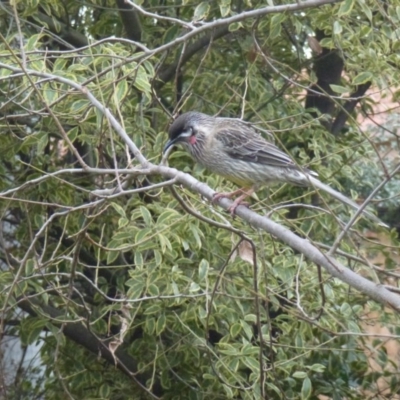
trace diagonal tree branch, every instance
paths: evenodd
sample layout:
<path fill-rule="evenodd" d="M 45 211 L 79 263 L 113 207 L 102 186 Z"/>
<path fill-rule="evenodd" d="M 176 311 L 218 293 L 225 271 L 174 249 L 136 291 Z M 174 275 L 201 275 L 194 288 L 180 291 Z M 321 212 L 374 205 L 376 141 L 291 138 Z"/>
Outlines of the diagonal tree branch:
<path fill-rule="evenodd" d="M 285 227 L 276 223 L 275 222 L 252 211 L 244 206 L 239 206 L 236 211 L 236 214 L 247 222 L 253 227 L 266 231 L 302 254 L 311 261 L 322 267 L 331 275 L 341 280 L 362 293 L 379 302 L 390 306 L 400 312 L 400 296 L 387 290 L 384 286 L 376 284 L 350 270 L 334 258 L 323 252 L 312 244 L 307 240 L 300 237 Z M 174 177 L 181 184 L 211 201 L 215 193 L 208 185 L 200 182 L 190 175 L 169 167 L 159 166 L 153 166 L 153 172 L 169 178 Z M 224 197 L 219 203 L 227 211 L 232 202 Z"/>
<path fill-rule="evenodd" d="M 245 220 L 253 227 L 264 230 L 301 253 L 311 261 L 322 267 L 331 275 L 338 278 L 371 298 L 386 305 L 390 306 L 400 312 L 400 296 L 391 292 L 381 285 L 377 285 L 347 268 L 333 257 L 323 252 L 308 241 L 303 239 L 286 228 L 242 206 L 237 209 L 236 214 Z M 108 109 L 101 104 L 86 87 L 82 87 L 77 83 L 66 78 L 33 70 L 26 70 L 0 63 L 0 67 L 6 68 L 16 73 L 22 72 L 65 83 L 79 90 L 108 120 L 110 124 L 139 161 L 141 166 L 133 169 L 133 173 L 141 175 L 160 175 L 166 178 L 173 179 L 190 189 L 211 200 L 216 192 L 207 185 L 200 182 L 190 175 L 169 167 L 154 164 L 148 161 L 117 120 Z M 232 202 L 225 198 L 218 202 L 224 209 L 228 209 Z M 84 170 L 89 173 L 95 170 L 89 167 Z"/>
<path fill-rule="evenodd" d="M 390 291 L 382 285 L 376 284 L 351 270 L 343 265 L 335 258 L 327 253 L 323 252 L 307 240 L 300 237 L 285 227 L 271 220 L 252 211 L 244 206 L 239 206 L 236 211 L 236 214 L 255 228 L 264 230 L 274 236 L 281 241 L 305 256 L 309 260 L 322 267 L 332 276 L 337 278 L 371 298 L 400 312 L 400 296 Z M 149 164 L 147 168 L 135 168 L 123 171 L 107 170 L 108 174 L 117 173 L 126 173 L 134 175 L 160 175 L 166 178 L 175 179 L 176 182 L 197 193 L 211 201 L 216 192 L 206 184 L 199 181 L 189 174 L 177 170 L 166 166 Z M 219 202 L 220 206 L 228 210 L 233 201 L 223 197 Z M 94 168 L 86 170 L 78 169 L 76 172 L 99 173 L 100 171 Z M 66 170 L 65 173 L 69 174 L 72 170 Z M 90 207 L 90 203 L 86 206 Z"/>

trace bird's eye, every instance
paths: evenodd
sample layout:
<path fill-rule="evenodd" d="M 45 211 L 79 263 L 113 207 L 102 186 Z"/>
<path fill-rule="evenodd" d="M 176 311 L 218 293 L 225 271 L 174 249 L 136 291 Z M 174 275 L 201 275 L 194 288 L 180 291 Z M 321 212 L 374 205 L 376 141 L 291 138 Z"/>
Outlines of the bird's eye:
<path fill-rule="evenodd" d="M 182 134 L 181 132 L 180 137 L 192 137 L 190 136 L 194 135 L 194 131 L 192 127 L 189 127 L 182 131 Z"/>

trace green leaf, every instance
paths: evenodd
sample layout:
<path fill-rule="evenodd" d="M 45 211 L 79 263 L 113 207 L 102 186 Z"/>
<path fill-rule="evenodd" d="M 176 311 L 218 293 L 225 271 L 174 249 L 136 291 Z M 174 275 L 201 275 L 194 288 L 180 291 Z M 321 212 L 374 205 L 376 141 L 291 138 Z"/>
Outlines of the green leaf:
<path fill-rule="evenodd" d="M 136 234 L 135 239 L 135 243 L 139 243 L 143 242 L 146 238 L 148 236 L 152 235 L 152 229 L 150 228 L 146 228 L 142 229 Z"/>
<path fill-rule="evenodd" d="M 281 33 L 282 24 L 286 19 L 286 15 L 283 13 L 277 13 L 271 17 L 271 26 L 270 33 L 269 35 L 271 39 L 278 37 Z"/>
<path fill-rule="evenodd" d="M 326 367 L 324 365 L 316 363 L 317 364 L 313 364 L 311 367 L 307 367 L 311 370 L 315 372 L 322 373 L 325 371 Z"/>
<path fill-rule="evenodd" d="M 118 204 L 114 202 L 109 203 L 111 204 L 111 205 L 117 213 L 123 217 L 127 218 L 126 217 L 126 214 L 124 209 Z"/>
<path fill-rule="evenodd" d="M 71 141 L 72 142 L 78 137 L 80 128 L 81 127 L 77 126 L 68 131 L 67 134 L 68 137 Z"/>
<path fill-rule="evenodd" d="M 158 233 L 158 237 L 160 244 L 162 253 L 165 253 L 167 248 L 170 250 L 172 250 L 172 248 L 171 244 L 169 240 L 166 236 L 159 234 Z"/>
<path fill-rule="evenodd" d="M 154 251 L 153 249 L 153 254 L 156 266 L 160 266 L 162 262 L 163 259 L 161 254 L 160 251 L 155 249 Z"/>
<path fill-rule="evenodd" d="M 107 384 L 103 384 L 100 386 L 99 393 L 100 397 L 104 399 L 106 399 L 110 398 L 111 390 L 110 386 Z"/>
<path fill-rule="evenodd" d="M 166 317 L 164 313 L 162 313 L 157 320 L 156 325 L 156 333 L 157 335 L 161 334 L 164 330 L 166 326 Z"/>
<path fill-rule="evenodd" d="M 239 335 L 242 329 L 241 325 L 238 323 L 234 323 L 230 328 L 230 335 L 234 338 Z"/>
<path fill-rule="evenodd" d="M 106 261 L 108 265 L 112 264 L 118 257 L 120 252 L 116 251 L 108 251 L 107 254 L 107 261 Z"/>
<path fill-rule="evenodd" d="M 115 94 L 116 99 L 118 103 L 124 100 L 128 92 L 128 85 L 126 79 L 124 79 L 117 84 Z"/>
<path fill-rule="evenodd" d="M 35 261 L 32 259 L 28 259 L 25 265 L 25 275 L 28 276 L 32 274 L 35 268 Z"/>
<path fill-rule="evenodd" d="M 189 226 L 192 233 L 196 242 L 197 248 L 200 249 L 201 249 L 202 245 L 202 242 L 200 236 L 202 233 L 200 229 L 196 226 L 194 224 L 190 224 Z"/>
<path fill-rule="evenodd" d="M 119 246 L 121 242 L 123 242 L 127 241 L 132 238 L 132 233 L 129 231 L 121 231 L 123 232 L 119 232 L 114 235 L 113 238 L 114 241 L 119 242 L 117 247 Z"/>
<path fill-rule="evenodd" d="M 129 288 L 127 295 L 129 299 L 137 299 L 141 297 L 145 289 L 145 283 L 141 278 L 139 279 L 130 279 L 126 282 L 125 283 Z"/>
<path fill-rule="evenodd" d="M 330 88 L 336 93 L 342 94 L 350 92 L 349 91 L 349 89 L 345 87 L 339 85 L 331 84 L 330 83 Z"/>
<path fill-rule="evenodd" d="M 347 325 L 350 332 L 359 333 L 361 332 L 360 328 L 356 323 L 352 321 L 348 321 Z"/>
<path fill-rule="evenodd" d="M 155 320 L 152 316 L 151 318 L 146 318 L 145 325 L 145 330 L 149 335 L 153 335 L 155 330 L 155 324 L 156 326 Z"/>
<path fill-rule="evenodd" d="M 136 251 L 134 257 L 134 262 L 136 267 L 141 269 L 142 267 L 143 269 L 144 263 L 143 256 L 141 252 L 140 251 Z"/>
<path fill-rule="evenodd" d="M 0 76 L 4 78 L 5 77 L 7 77 L 13 73 L 12 71 L 5 68 L 1 68 L 0 71 Z"/>
<path fill-rule="evenodd" d="M 151 226 L 153 222 L 152 219 L 151 213 L 150 212 L 146 207 L 142 206 L 140 206 L 140 211 L 146 226 Z"/>
<path fill-rule="evenodd" d="M 50 4 L 46 4 L 45 2 L 42 2 L 40 5 L 49 17 L 50 16 L 52 15 L 52 10 L 50 6 Z M 34 1 L 36 2 L 37 1 L 38 4 L 39 0 L 38 0 Z M 31 4 L 33 3 L 31 2 L 30 2 Z M 35 6 L 36 8 L 36 3 Z"/>
<path fill-rule="evenodd" d="M 45 85 L 45 86 L 43 89 L 43 96 L 46 103 L 48 105 L 52 104 L 58 97 L 58 93 L 56 89 L 49 85 Z"/>
<path fill-rule="evenodd" d="M 232 32 L 236 31 L 243 27 L 243 26 L 241 22 L 235 22 L 229 25 L 229 31 Z"/>
<path fill-rule="evenodd" d="M 369 5 L 365 4 L 365 0 L 357 0 L 357 1 L 361 8 L 364 13 L 369 20 L 372 21 L 372 13 L 371 9 Z"/>
<path fill-rule="evenodd" d="M 44 219 L 42 215 L 40 214 L 35 214 L 33 218 L 34 218 L 35 224 L 37 228 L 43 227 L 42 226 L 44 223 Z"/>
<path fill-rule="evenodd" d="M 242 354 L 247 356 L 251 356 L 258 355 L 260 351 L 261 350 L 257 347 L 252 345 L 253 344 L 247 343 L 242 347 Z"/>
<path fill-rule="evenodd" d="M 88 101 L 84 99 L 81 99 L 74 102 L 73 102 L 70 108 L 70 112 L 73 114 L 81 113 L 89 107 L 89 103 Z"/>
<path fill-rule="evenodd" d="M 304 400 L 308 399 L 309 398 L 311 394 L 312 388 L 311 380 L 307 377 L 308 378 L 305 378 L 302 385 L 301 394 L 301 399 Z"/>
<path fill-rule="evenodd" d="M 21 325 L 21 332 L 20 337 L 22 345 L 28 345 L 36 342 L 44 328 L 46 326 L 47 320 L 43 318 L 35 317 L 29 317 L 24 320 L 22 320 Z"/>
<path fill-rule="evenodd" d="M 25 48 L 26 51 L 30 51 L 37 50 L 40 45 L 38 47 L 38 41 L 40 41 L 42 37 L 42 34 L 36 34 L 31 36 L 30 36 L 26 43 Z"/>
<path fill-rule="evenodd" d="M 158 314 L 160 313 L 162 309 L 160 304 L 154 304 L 150 306 L 144 311 L 144 314 L 148 315 L 151 314 Z"/>
<path fill-rule="evenodd" d="M 240 363 L 240 358 L 238 357 L 234 357 L 236 358 L 233 358 L 229 361 L 228 368 L 231 371 L 236 372 L 238 370 Z"/>
<path fill-rule="evenodd" d="M 141 91 L 150 94 L 151 90 L 151 86 L 149 82 L 148 76 L 145 69 L 141 66 L 139 66 L 135 77 L 134 86 Z"/>
<path fill-rule="evenodd" d="M 210 8 L 210 4 L 207 2 L 201 2 L 195 9 L 193 17 L 193 21 L 199 21 L 204 19 L 207 18 Z"/>
<path fill-rule="evenodd" d="M 62 58 L 60 57 L 55 60 L 53 67 L 53 71 L 56 72 L 58 72 L 57 71 L 62 73 L 67 69 L 68 61 L 66 58 Z"/>
<path fill-rule="evenodd" d="M 347 302 L 343 302 L 341 305 L 340 310 L 341 314 L 345 317 L 349 317 L 352 313 L 352 311 L 351 307 Z"/>
<path fill-rule="evenodd" d="M 204 280 L 207 277 L 209 269 L 209 264 L 207 260 L 203 259 L 202 259 L 199 264 L 199 280 L 200 282 Z"/>
<path fill-rule="evenodd" d="M 342 31 L 343 30 L 342 26 L 339 21 L 335 21 L 333 27 L 333 33 L 337 35 L 339 35 Z"/>
<path fill-rule="evenodd" d="M 296 371 L 296 372 L 292 374 L 292 376 L 293 378 L 302 379 L 306 378 L 308 376 L 307 372 L 301 371 Z"/>
<path fill-rule="evenodd" d="M 328 37 L 330 38 L 324 38 L 319 41 L 321 47 L 325 47 L 329 49 L 332 49 L 336 48 L 334 41 L 333 42 L 332 37 Z"/>
<path fill-rule="evenodd" d="M 202 289 L 201 288 L 196 282 L 191 282 L 189 290 L 192 293 L 196 292 Z"/>
<path fill-rule="evenodd" d="M 368 82 L 372 80 L 373 76 L 371 72 L 365 71 L 366 72 L 362 72 L 355 77 L 352 82 L 354 86 L 355 85 L 359 85 Z"/>
<path fill-rule="evenodd" d="M 226 397 L 223 398 L 232 399 L 234 398 L 234 394 L 232 388 L 230 386 L 223 384 L 222 386 L 226 394 Z"/>
<path fill-rule="evenodd" d="M 178 214 L 175 210 L 167 209 L 161 213 L 157 219 L 157 225 L 162 224 L 169 224 L 178 217 L 179 217 L 179 212 Z"/>
<path fill-rule="evenodd" d="M 251 340 L 253 337 L 253 331 L 250 325 L 245 322 L 246 321 L 241 320 L 240 323 L 245 333 L 248 340 Z"/>
<path fill-rule="evenodd" d="M 38 134 L 31 134 L 24 138 L 21 148 L 29 148 L 29 150 L 32 146 L 37 144 L 39 140 L 40 135 Z"/>
<path fill-rule="evenodd" d="M 220 11 L 221 17 L 225 17 L 230 14 L 231 8 L 231 0 L 221 0 L 220 3 Z"/>
<path fill-rule="evenodd" d="M 277 398 L 281 398 L 282 392 L 283 391 L 271 382 L 268 382 L 267 380 L 266 384 L 268 387 L 275 391 L 278 396 L 280 396 Z"/>
<path fill-rule="evenodd" d="M 42 134 L 37 144 L 37 151 L 40 155 L 41 154 L 45 151 L 44 150 L 48 144 L 48 134 Z"/>
<path fill-rule="evenodd" d="M 247 314 L 244 316 L 244 320 L 248 322 L 254 323 L 254 325 L 257 321 L 257 316 L 254 314 Z"/>
<path fill-rule="evenodd" d="M 240 360 L 242 362 L 249 368 L 254 372 L 259 373 L 260 369 L 260 365 L 258 360 L 252 357 L 241 357 Z"/>
<path fill-rule="evenodd" d="M 148 293 L 152 296 L 159 296 L 159 291 L 158 287 L 154 284 L 153 283 L 148 286 Z"/>
<path fill-rule="evenodd" d="M 350 14 L 355 2 L 355 0 L 345 0 L 345 1 L 341 3 L 338 13 L 339 17 L 341 17 Z"/>
<path fill-rule="evenodd" d="M 107 245 L 108 248 L 111 249 L 120 250 L 122 243 L 122 241 L 120 240 L 112 239 Z"/>
<path fill-rule="evenodd" d="M 220 349 L 219 351 L 223 354 L 231 356 L 242 356 L 242 355 L 238 349 L 231 345 L 226 343 L 220 343 Z"/>
<path fill-rule="evenodd" d="M 163 39 L 163 42 L 164 44 L 169 43 L 176 38 L 176 37 L 180 31 L 179 29 L 180 29 L 178 25 L 176 24 L 174 25 L 172 25 L 169 29 L 165 31 Z"/>

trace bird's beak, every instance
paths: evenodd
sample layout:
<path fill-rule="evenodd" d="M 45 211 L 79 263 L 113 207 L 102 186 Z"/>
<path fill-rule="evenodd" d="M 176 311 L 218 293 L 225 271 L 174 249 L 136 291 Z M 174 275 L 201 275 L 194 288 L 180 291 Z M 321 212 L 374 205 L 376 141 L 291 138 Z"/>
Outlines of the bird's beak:
<path fill-rule="evenodd" d="M 165 154 L 169 148 L 175 144 L 177 140 L 177 138 L 174 138 L 176 139 L 168 140 L 164 147 L 163 152 L 163 154 Z"/>

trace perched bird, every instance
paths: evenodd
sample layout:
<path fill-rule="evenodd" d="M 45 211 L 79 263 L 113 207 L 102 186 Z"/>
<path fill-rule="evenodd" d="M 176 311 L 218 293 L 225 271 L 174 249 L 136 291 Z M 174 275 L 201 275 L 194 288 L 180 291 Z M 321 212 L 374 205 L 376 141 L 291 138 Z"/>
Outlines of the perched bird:
<path fill-rule="evenodd" d="M 356 209 L 360 208 L 356 203 L 316 178 L 317 174 L 309 169 L 300 167 L 284 152 L 258 134 L 254 128 L 245 122 L 235 119 L 214 117 L 198 112 L 188 112 L 181 115 L 174 121 L 169 130 L 169 139 L 164 148 L 164 154 L 171 146 L 179 144 L 188 152 L 196 162 L 213 172 L 224 177 L 243 188 L 230 193 L 219 193 L 214 196 L 214 200 L 224 197 L 230 197 L 241 194 L 233 203 L 229 210 L 233 214 L 238 206 L 259 187 L 275 183 L 288 183 L 300 186 L 308 186 L 320 189 L 328 193 L 340 201 Z M 372 214 L 364 211 L 367 216 L 374 221 L 382 224 L 380 220 Z"/>

